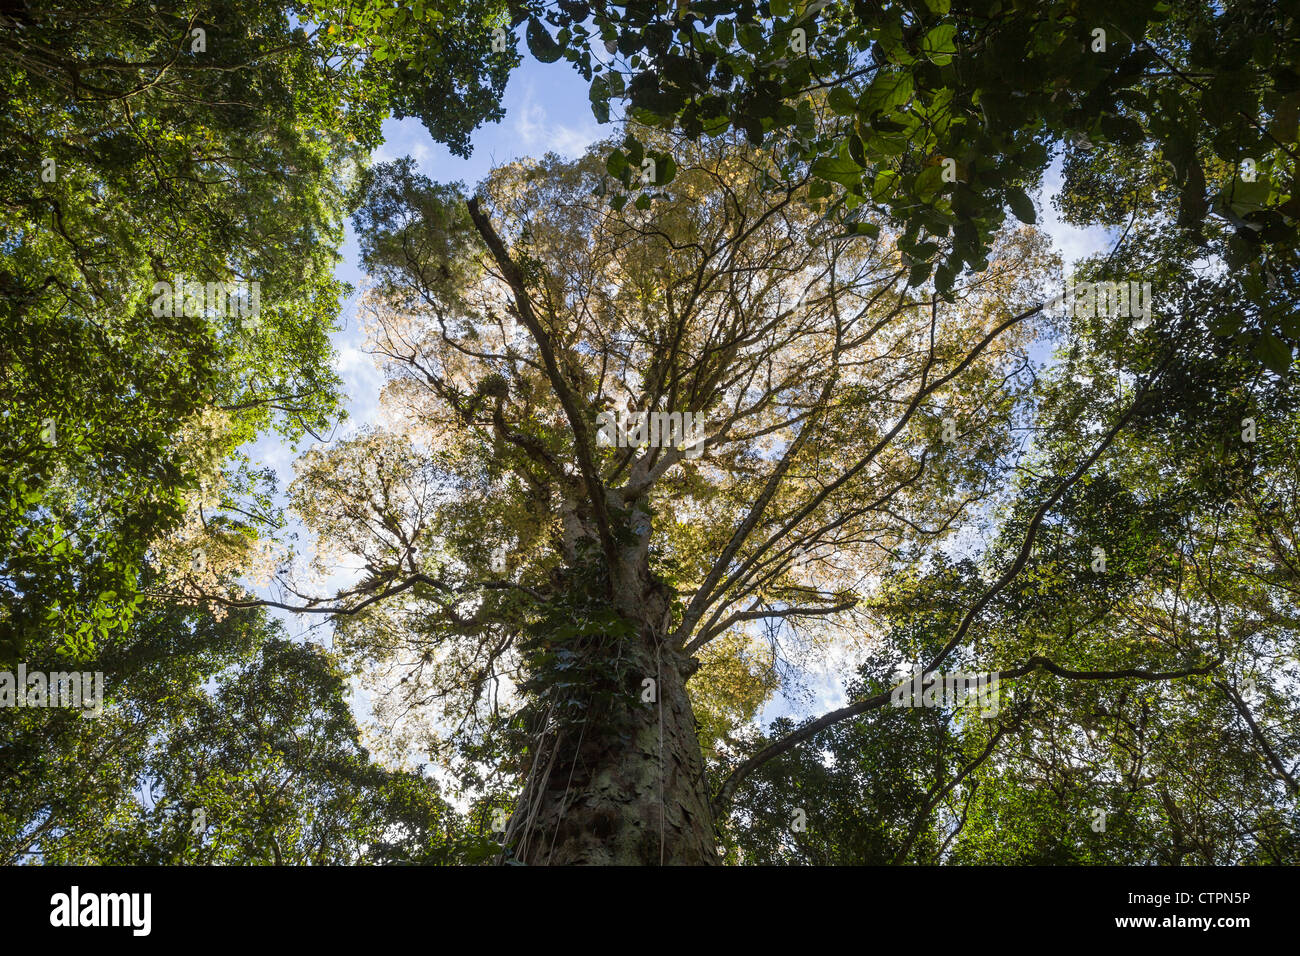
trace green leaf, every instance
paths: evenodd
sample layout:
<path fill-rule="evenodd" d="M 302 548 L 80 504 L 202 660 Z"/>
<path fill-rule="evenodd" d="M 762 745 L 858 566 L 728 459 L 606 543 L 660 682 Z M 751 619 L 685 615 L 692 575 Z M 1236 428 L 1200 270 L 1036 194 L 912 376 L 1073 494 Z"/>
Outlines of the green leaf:
<path fill-rule="evenodd" d="M 832 157 L 822 157 L 813 163 L 811 171 L 814 176 L 837 183 L 846 187 L 854 187 L 860 185 L 863 169 L 846 154 Z"/>
<path fill-rule="evenodd" d="M 593 79 L 589 92 L 589 97 L 594 115 L 598 123 L 609 123 L 609 100 L 610 94 L 607 79 L 603 76 L 598 76 Z"/>
<path fill-rule="evenodd" d="M 946 293 L 952 290 L 955 277 L 955 270 L 950 264 L 945 263 L 937 268 L 934 273 L 935 287 L 940 293 Z"/>
<path fill-rule="evenodd" d="M 1236 334 L 1243 326 L 1245 322 L 1245 315 L 1239 311 L 1235 311 L 1217 316 L 1211 320 L 1210 325 L 1211 331 L 1220 336 L 1228 336 Z"/>
<path fill-rule="evenodd" d="M 826 101 L 837 115 L 853 115 L 857 110 L 857 103 L 855 98 L 848 90 L 840 85 L 831 89 Z"/>
<path fill-rule="evenodd" d="M 530 51 L 536 59 L 544 63 L 551 63 L 557 61 L 563 53 L 563 49 L 550 35 L 543 24 L 537 18 L 530 18 L 526 31 L 526 38 Z"/>
<path fill-rule="evenodd" d="M 859 105 L 863 113 L 886 112 L 909 101 L 914 91 L 913 77 L 910 73 L 895 72 L 878 74 L 860 100 Z"/>
<path fill-rule="evenodd" d="M 955 39 L 957 26 L 950 24 L 942 24 L 930 30 L 922 40 L 921 47 L 926 56 L 936 64 L 942 66 L 950 63 L 956 50 Z"/>
<path fill-rule="evenodd" d="M 892 169 L 884 169 L 877 172 L 871 191 L 872 199 L 877 202 L 881 202 L 893 192 L 899 179 L 899 174 Z"/>
<path fill-rule="evenodd" d="M 1300 312 L 1294 312 L 1281 318 L 1277 325 L 1285 334 L 1292 338 L 1300 338 Z"/>
<path fill-rule="evenodd" d="M 927 203 L 935 197 L 943 186 L 942 174 L 943 166 L 937 164 L 927 168 L 917 176 L 915 185 L 916 195 L 922 201 Z"/>
<path fill-rule="evenodd" d="M 742 48 L 751 54 L 758 54 L 763 50 L 765 38 L 762 29 L 753 23 L 743 23 L 738 28 L 738 35 Z"/>
<path fill-rule="evenodd" d="M 1282 376 L 1286 375 L 1291 365 L 1293 357 L 1291 348 L 1271 333 L 1266 332 L 1255 346 L 1254 353 L 1269 369 Z"/>
<path fill-rule="evenodd" d="M 1023 223 L 1032 224 L 1036 222 L 1036 213 L 1032 200 L 1022 189 L 1012 187 L 1007 190 L 1007 202 L 1015 216 Z"/>
<path fill-rule="evenodd" d="M 802 136 L 809 137 L 816 132 L 816 120 L 811 104 L 807 99 L 799 103 L 796 112 L 796 120 L 795 127 Z"/>

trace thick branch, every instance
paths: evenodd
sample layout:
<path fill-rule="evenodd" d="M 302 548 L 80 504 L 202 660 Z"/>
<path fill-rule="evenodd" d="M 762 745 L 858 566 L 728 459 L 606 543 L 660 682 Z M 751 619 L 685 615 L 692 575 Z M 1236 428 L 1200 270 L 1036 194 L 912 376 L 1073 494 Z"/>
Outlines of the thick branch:
<path fill-rule="evenodd" d="M 467 200 L 468 212 L 511 290 L 521 319 L 529 330 L 537 344 L 548 378 L 567 417 L 574 435 L 577 463 L 586 487 L 603 549 L 612 574 L 617 564 L 617 552 L 610 529 L 605 492 L 595 467 L 587 420 L 582 413 L 575 395 L 559 366 L 551 339 L 534 312 L 523 277 L 488 216 L 481 211 L 477 196 Z"/>

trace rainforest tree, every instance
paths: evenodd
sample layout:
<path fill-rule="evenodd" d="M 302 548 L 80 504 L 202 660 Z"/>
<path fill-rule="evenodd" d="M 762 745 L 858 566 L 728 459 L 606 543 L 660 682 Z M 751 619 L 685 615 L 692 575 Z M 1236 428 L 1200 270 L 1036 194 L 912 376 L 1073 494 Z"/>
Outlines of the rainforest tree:
<path fill-rule="evenodd" d="M 392 373 L 384 398 L 401 428 L 373 432 L 304 457 L 293 499 L 332 555 L 345 552 L 364 561 L 365 579 L 337 599 L 294 606 L 347 615 L 338 630 L 344 645 L 371 659 L 410 662 L 400 692 L 405 703 L 436 702 L 445 721 L 490 731 L 504 699 L 521 705 L 499 733 L 510 771 L 525 782 L 505 837 L 527 862 L 701 862 L 716 858 L 712 813 L 688 679 L 730 712 L 761 699 L 771 649 L 751 648 L 750 622 L 780 622 L 804 655 L 853 633 L 859 596 L 897 553 L 945 538 L 998 489 L 998 458 L 1009 446 L 1041 292 L 1033 278 L 1052 268 L 1043 239 L 1029 232 L 1006 233 L 994 265 L 951 302 L 907 291 L 906 269 L 890 239 L 825 239 L 798 183 L 773 199 L 771 157 L 726 140 L 696 149 L 683 144 L 668 203 L 615 211 L 593 194 L 609 181 L 601 156 L 503 167 L 470 201 L 397 163 L 374 171 L 356 221 L 374 286 L 369 299 L 373 341 Z M 697 446 L 602 432 L 599 425 L 647 412 L 704 421 Z M 969 454 L 945 453 L 945 420 L 960 420 Z"/>

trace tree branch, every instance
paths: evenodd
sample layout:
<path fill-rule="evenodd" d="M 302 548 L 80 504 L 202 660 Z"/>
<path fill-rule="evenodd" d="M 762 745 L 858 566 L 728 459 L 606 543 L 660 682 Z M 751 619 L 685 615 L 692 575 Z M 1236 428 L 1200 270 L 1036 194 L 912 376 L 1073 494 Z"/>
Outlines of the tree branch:
<path fill-rule="evenodd" d="M 540 323 L 533 309 L 522 274 L 487 215 L 481 212 L 477 195 L 467 201 L 468 212 L 512 291 L 520 317 L 536 341 L 549 380 L 569 420 L 574 436 L 577 463 L 586 487 L 601 543 L 612 574 L 617 565 L 617 551 L 610 531 L 605 490 L 596 470 L 587 421 L 579 407 L 577 398 L 560 369 L 550 337 Z"/>

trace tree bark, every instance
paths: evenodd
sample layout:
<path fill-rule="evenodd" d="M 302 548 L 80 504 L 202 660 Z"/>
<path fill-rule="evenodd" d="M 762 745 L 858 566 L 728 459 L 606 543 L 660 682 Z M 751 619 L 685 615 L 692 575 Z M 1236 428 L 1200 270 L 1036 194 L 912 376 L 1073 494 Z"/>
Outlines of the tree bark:
<path fill-rule="evenodd" d="M 684 686 L 689 663 L 678 654 L 651 639 L 624 643 L 621 650 L 628 660 L 628 693 L 619 696 L 605 713 L 596 713 L 586 722 L 553 734 L 545 732 L 505 836 L 515 858 L 532 865 L 701 865 L 718 863 L 707 788 L 692 708 Z"/>

